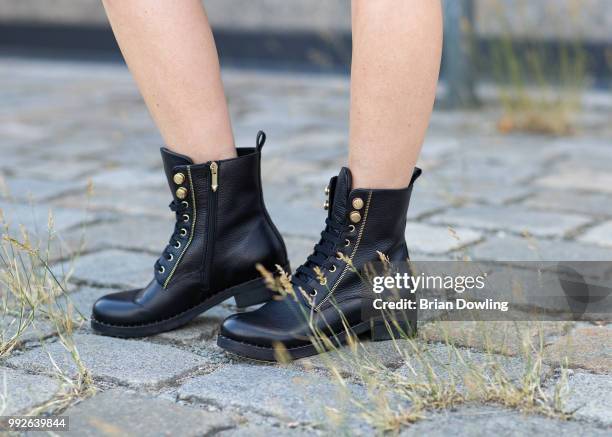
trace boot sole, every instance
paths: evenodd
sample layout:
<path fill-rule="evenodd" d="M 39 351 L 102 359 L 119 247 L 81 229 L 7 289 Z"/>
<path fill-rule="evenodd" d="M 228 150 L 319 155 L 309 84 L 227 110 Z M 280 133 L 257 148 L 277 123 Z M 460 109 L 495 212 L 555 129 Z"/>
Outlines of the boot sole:
<path fill-rule="evenodd" d="M 183 312 L 166 319 L 160 321 L 138 325 L 114 325 L 96 320 L 92 315 L 91 320 L 91 327 L 95 333 L 102 335 L 115 337 L 126 338 L 145 337 L 176 329 L 188 323 L 197 316 L 228 299 L 233 297 L 238 308 L 244 308 L 269 301 L 273 297 L 274 293 L 268 289 L 263 279 L 257 278 L 224 290 L 197 305 Z"/>
<path fill-rule="evenodd" d="M 219 334 L 217 340 L 217 345 L 228 352 L 242 357 L 260 361 L 274 362 L 278 361 L 277 354 L 275 348 L 256 345 L 232 339 Z M 387 327 L 384 322 L 375 322 L 365 321 L 351 327 L 352 334 L 360 335 L 370 331 L 371 341 L 382 341 L 401 338 L 401 334 L 397 327 Z M 286 349 L 290 359 L 294 360 L 320 354 L 321 353 L 313 344 L 310 344 Z M 400 323 L 401 331 L 411 336 L 416 336 L 417 330 L 417 326 L 416 322 L 404 322 Z M 337 334 L 332 339 L 338 347 L 346 344 L 348 335 L 346 331 Z"/>

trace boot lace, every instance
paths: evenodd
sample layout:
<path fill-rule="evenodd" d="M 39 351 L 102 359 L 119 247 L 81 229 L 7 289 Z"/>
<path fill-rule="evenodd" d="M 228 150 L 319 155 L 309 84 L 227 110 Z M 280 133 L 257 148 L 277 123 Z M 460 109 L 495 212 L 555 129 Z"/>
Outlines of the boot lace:
<path fill-rule="evenodd" d="M 155 267 L 160 274 L 164 273 L 166 269 L 165 264 L 170 264 L 175 260 L 175 256 L 174 252 L 182 247 L 189 234 L 189 230 L 185 226 L 191 219 L 189 213 L 189 204 L 186 200 L 180 201 L 175 199 L 169 204 L 169 208 L 175 213 L 176 220 L 174 230 L 168 244 L 155 264 Z"/>
<path fill-rule="evenodd" d="M 312 279 L 318 278 L 314 268 L 327 269 L 335 265 L 332 259 L 338 259 L 336 256 L 338 252 L 338 246 L 344 242 L 342 238 L 343 233 L 350 229 L 352 226 L 340 223 L 332 218 L 328 217 L 325 222 L 326 226 L 325 230 L 321 233 L 321 238 L 318 244 L 315 245 L 313 253 L 309 256 L 304 264 L 297 268 L 292 277 L 292 283 L 296 286 L 308 289 L 308 282 Z M 316 290 L 309 290 L 310 295 L 316 295 Z"/>

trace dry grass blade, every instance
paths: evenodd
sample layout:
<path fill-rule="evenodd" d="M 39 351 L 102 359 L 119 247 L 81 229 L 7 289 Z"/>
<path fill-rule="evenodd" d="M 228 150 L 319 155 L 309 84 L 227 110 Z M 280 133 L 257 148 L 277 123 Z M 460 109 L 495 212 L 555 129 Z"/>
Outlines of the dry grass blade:
<path fill-rule="evenodd" d="M 69 374 L 58 366 L 53 357 L 49 356 L 56 377 L 60 382 L 59 391 L 47 402 L 32 409 L 27 415 L 36 415 L 61 412 L 78 400 L 92 395 L 96 391 L 92 377 L 81 358 L 73 338 L 73 332 L 87 319 L 80 312 L 76 314 L 67 291 L 67 282 L 71 272 L 63 272 L 61 279 L 50 266 L 49 261 L 52 245 L 57 243 L 53 229 L 54 224 L 53 215 L 49 214 L 47 234 L 39 239 L 33 238 L 25 228 L 21 227 L 19 237 L 11 234 L 8 223 L 3 223 L 0 241 L 0 291 L 2 319 L 0 326 L 0 357 L 6 357 L 22 344 L 24 333 L 36 332 L 36 323 L 40 322 L 50 328 L 67 352 L 76 368 L 76 374 Z M 36 339 L 28 335 L 29 340 Z M 10 392 L 5 395 L 10 398 Z"/>
<path fill-rule="evenodd" d="M 499 88 L 503 114 L 497 123 L 498 130 L 504 134 L 517 131 L 548 135 L 570 135 L 576 132 L 576 116 L 581 108 L 581 97 L 587 83 L 587 54 L 578 36 L 572 41 L 562 41 L 552 54 L 550 47 L 543 41 L 521 46 L 512 34 L 509 20 L 510 14 L 517 15 L 517 9 L 508 7 L 502 2 L 497 2 L 500 20 L 505 22 L 505 33 L 493 47 L 490 54 L 496 79 L 502 84 Z M 577 14 L 583 13 L 589 8 L 573 8 L 573 16 L 563 16 L 564 25 L 575 24 L 581 21 Z"/>
<path fill-rule="evenodd" d="M 342 331 L 347 334 L 346 346 L 340 346 L 330 326 L 320 326 L 314 323 L 314 314 L 305 310 L 304 315 L 310 321 L 311 342 L 321 354 L 319 359 L 338 386 L 350 396 L 347 383 L 347 376 L 365 387 L 367 394 L 366 398 L 350 398 L 350 402 L 359 409 L 359 415 L 380 433 L 394 432 L 423 418 L 432 410 L 453 408 L 464 403 L 491 403 L 525 412 L 564 419 L 569 417 L 563 410 L 563 396 L 566 384 L 565 375 L 553 386 L 552 395 L 541 386 L 546 376 L 542 360 L 544 345 L 542 327 L 538 326 L 538 334 L 535 341 L 518 327 L 500 338 L 521 345 L 520 354 L 524 367 L 521 375 L 509 375 L 499 360 L 498 350 L 501 346 L 490 338 L 490 329 L 485 322 L 474 322 L 479 328 L 476 332 L 483 337 L 478 342 L 484 346 L 484 351 L 476 355 L 469 350 L 454 344 L 452 333 L 444 332 L 441 336 L 446 339 L 441 345 L 448 352 L 444 360 L 430 352 L 432 345 L 413 338 L 411 333 L 402 331 L 405 321 L 399 321 L 394 314 L 385 315 L 385 321 L 390 334 L 394 352 L 400 357 L 402 372 L 386 367 L 373 348 L 362 342 L 351 330 L 348 322 L 332 297 L 329 302 L 335 305 L 343 325 Z M 286 349 L 278 344 L 276 353 L 283 363 L 290 361 Z M 352 417 L 337 418 L 343 412 L 335 411 L 333 421 L 344 424 L 350 423 Z M 286 293 L 287 285 L 279 287 L 276 280 L 278 290 L 289 298 L 294 298 L 295 294 Z"/>

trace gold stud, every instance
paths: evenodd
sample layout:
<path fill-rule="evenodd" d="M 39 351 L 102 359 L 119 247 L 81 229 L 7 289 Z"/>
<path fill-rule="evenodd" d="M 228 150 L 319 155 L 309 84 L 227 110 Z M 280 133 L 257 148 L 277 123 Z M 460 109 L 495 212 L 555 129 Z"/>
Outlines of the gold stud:
<path fill-rule="evenodd" d="M 328 210 L 329 208 L 329 202 L 327 199 L 324 203 L 323 208 L 324 210 Z"/>
<path fill-rule="evenodd" d="M 363 200 L 360 198 L 358 197 L 353 199 L 352 204 L 353 208 L 358 209 L 358 210 L 363 208 L 364 204 Z"/>
<path fill-rule="evenodd" d="M 355 211 L 354 211 L 350 213 L 350 220 L 354 223 L 358 223 L 361 219 L 361 215 L 359 212 Z"/>
<path fill-rule="evenodd" d="M 185 181 L 185 175 L 182 173 L 177 173 L 173 176 L 173 180 L 175 184 L 180 185 Z"/>
<path fill-rule="evenodd" d="M 187 189 L 183 187 L 179 187 L 176 191 L 176 197 L 179 199 L 185 199 L 187 196 Z"/>

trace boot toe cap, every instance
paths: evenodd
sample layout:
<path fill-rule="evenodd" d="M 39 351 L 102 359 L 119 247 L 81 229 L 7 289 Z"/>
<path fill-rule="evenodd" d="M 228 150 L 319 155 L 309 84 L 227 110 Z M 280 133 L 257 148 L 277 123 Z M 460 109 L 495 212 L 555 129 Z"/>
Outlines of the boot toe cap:
<path fill-rule="evenodd" d="M 266 346 L 272 343 L 262 335 L 262 330 L 258 325 L 257 321 L 248 315 L 250 313 L 239 313 L 228 317 L 223 322 L 220 328 L 220 335 L 236 341 Z"/>
<path fill-rule="evenodd" d="M 302 317 L 292 316 L 292 312 L 278 307 L 287 306 L 280 302 L 271 301 L 255 311 L 235 314 L 225 319 L 221 326 L 219 335 L 232 340 L 262 347 L 272 348 L 276 343 L 281 343 L 288 347 L 309 343 L 308 336 L 309 331 L 307 322 L 301 321 Z"/>
<path fill-rule="evenodd" d="M 98 299 L 94 304 L 92 310 L 92 318 L 99 322 L 112 325 L 132 325 L 143 319 L 143 308 L 134 300 L 137 290 L 127 291 L 109 294 Z"/>

